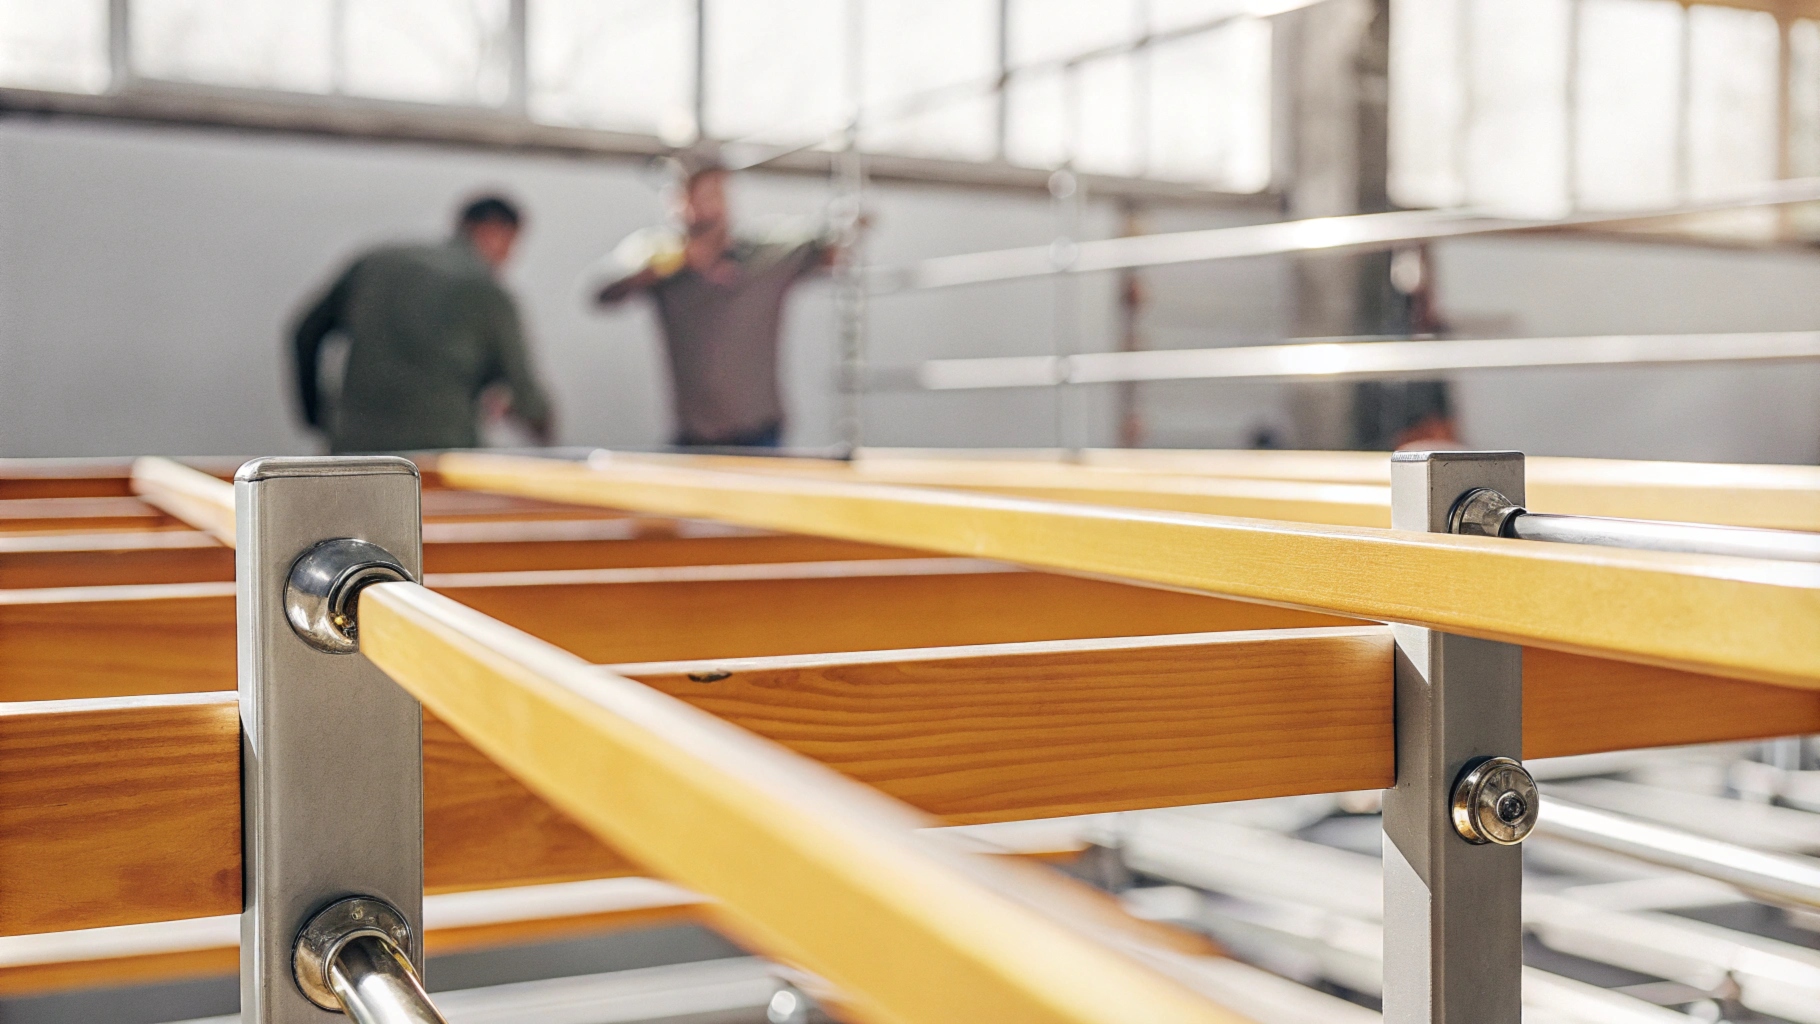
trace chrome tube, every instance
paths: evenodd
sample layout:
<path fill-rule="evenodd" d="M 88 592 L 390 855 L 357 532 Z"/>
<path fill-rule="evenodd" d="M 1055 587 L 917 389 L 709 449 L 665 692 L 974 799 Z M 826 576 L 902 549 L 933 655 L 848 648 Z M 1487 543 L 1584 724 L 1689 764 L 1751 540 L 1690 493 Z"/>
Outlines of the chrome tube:
<path fill-rule="evenodd" d="M 1625 816 L 1569 803 L 1550 794 L 1543 802 L 1537 835 L 1566 841 L 1720 881 L 1770 903 L 1820 910 L 1820 861 L 1757 850 Z"/>
<path fill-rule="evenodd" d="M 326 975 L 331 989 L 349 1017 L 359 1024 L 447 1024 L 431 1002 L 410 964 L 392 943 L 377 934 L 362 934 L 344 943 L 327 966 Z"/>
<path fill-rule="evenodd" d="M 1502 535 L 1529 540 L 1804 562 L 1820 562 L 1820 534 L 1793 531 L 1524 512 L 1512 516 Z"/>

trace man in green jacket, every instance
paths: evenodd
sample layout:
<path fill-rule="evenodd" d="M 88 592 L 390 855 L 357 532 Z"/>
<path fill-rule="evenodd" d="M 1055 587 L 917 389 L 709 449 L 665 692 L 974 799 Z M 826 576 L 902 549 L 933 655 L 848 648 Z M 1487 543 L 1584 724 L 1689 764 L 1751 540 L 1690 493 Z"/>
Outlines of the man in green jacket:
<path fill-rule="evenodd" d="M 512 202 L 490 195 L 470 203 L 462 210 L 454 237 L 444 243 L 383 246 L 356 259 L 298 321 L 294 333 L 297 384 L 305 421 L 326 434 L 332 454 L 478 447 L 483 393 L 497 382 L 510 392 L 508 412 L 526 425 L 541 444 L 550 442 L 551 408 L 533 374 L 514 301 L 495 276 L 514 248 L 522 218 Z M 339 395 L 326 403 L 318 385 L 320 351 L 326 337 L 337 331 L 345 335 L 350 345 Z"/>

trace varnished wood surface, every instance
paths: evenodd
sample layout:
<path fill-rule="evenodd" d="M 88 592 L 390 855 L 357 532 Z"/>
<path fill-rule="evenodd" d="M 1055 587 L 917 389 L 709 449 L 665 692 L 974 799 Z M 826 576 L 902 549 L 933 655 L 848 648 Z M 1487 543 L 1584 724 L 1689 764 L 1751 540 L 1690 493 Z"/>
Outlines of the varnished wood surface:
<path fill-rule="evenodd" d="M 93 532 L 188 529 L 184 523 L 135 497 L 51 497 L 47 498 L 21 498 L 0 500 L 0 534 L 51 534 Z"/>
<path fill-rule="evenodd" d="M 1389 667 L 1344 650 L 1383 632 L 1366 628 L 1273 648 L 1253 635 L 1145 638 L 619 666 L 619 671 L 955 823 L 1382 786 L 1390 781 Z M 86 927 L 217 913 L 238 892 L 238 736 L 233 693 L 0 707 L 0 915 L 0 932 Z M 1820 732 L 1820 694 L 1529 650 L 1525 667 L 1525 756 L 1536 757 Z M 430 713 L 425 719 L 426 887 L 437 892 L 634 874 L 633 863 L 537 797 Z M 46 845 L 89 854 L 45 860 Z M 165 815 L 163 801 L 181 801 L 180 814 Z"/>
<path fill-rule="evenodd" d="M 960 560 L 885 559 L 874 561 L 606 570 L 567 573 L 428 576 L 429 585 L 595 662 L 660 661 L 1168 633 L 1349 624 L 1347 619 L 1049 574 L 1009 571 Z M 236 685 L 233 585 L 229 582 L 156 586 L 0 591 L 0 700 L 35 700 L 231 689 Z"/>
<path fill-rule="evenodd" d="M 1235 1017 L 1072 929 L 1086 895 L 1052 877 L 1025 875 L 955 851 L 918 830 L 927 820 L 872 791 L 633 681 L 611 675 L 420 586 L 381 583 L 361 593 L 362 652 L 488 755 L 593 832 L 666 878 L 716 900 L 716 920 L 758 948 L 802 966 L 835 984 L 865 1019 L 934 1024 L 962 1019 L 1039 1023 L 1231 1021 Z"/>
<path fill-rule="evenodd" d="M 1394 783 L 1390 635 L 1383 626 L 1029 644 L 677 664 L 613 666 L 613 670 L 701 708 L 954 824 L 1059 816 L 1149 807 L 1386 787 Z"/>
<path fill-rule="evenodd" d="M 0 534 L 0 589 L 31 589 L 231 581 L 234 573 L 233 551 L 199 531 L 149 531 L 124 534 L 24 535 Z"/>
<path fill-rule="evenodd" d="M 0 704 L 0 884 L 0 934 L 16 934 L 238 912 L 240 907 L 239 721 L 233 694 L 197 694 L 184 696 L 50 704 Z"/>
<path fill-rule="evenodd" d="M 682 516 L 716 518 L 737 524 L 877 543 L 895 543 L 1380 620 L 1410 623 L 1483 638 L 1804 688 L 1820 687 L 1820 568 L 1806 564 L 1719 557 L 1117 509 L 920 489 L 779 477 L 604 459 L 590 465 L 505 456 L 452 453 L 438 462 L 445 480 L 457 485 Z"/>
<path fill-rule="evenodd" d="M 237 913 L 240 899 L 240 738 L 236 697 L 232 692 L 110 699 L 0 704 L 0 934 L 22 934 Z M 434 718 L 425 717 L 425 890 L 443 892 L 637 874 L 632 864 L 549 807 Z"/>

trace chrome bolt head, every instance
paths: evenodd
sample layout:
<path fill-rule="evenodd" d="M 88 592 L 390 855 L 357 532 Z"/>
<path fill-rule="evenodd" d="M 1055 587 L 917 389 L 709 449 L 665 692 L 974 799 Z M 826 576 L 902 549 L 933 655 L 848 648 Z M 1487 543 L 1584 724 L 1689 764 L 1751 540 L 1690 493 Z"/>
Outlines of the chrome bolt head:
<path fill-rule="evenodd" d="M 1451 804 L 1451 816 L 1454 827 L 1461 837 L 1473 844 L 1517 845 L 1533 831 L 1539 814 L 1539 792 L 1533 778 L 1519 762 L 1507 757 L 1489 757 L 1469 765 L 1454 787 Z"/>
<path fill-rule="evenodd" d="M 388 551 L 370 542 L 349 538 L 322 541 L 298 558 L 290 571 L 285 592 L 285 611 L 292 628 L 306 643 L 326 653 L 345 654 L 358 651 L 357 604 L 359 590 L 375 582 L 411 581 L 411 576 Z"/>

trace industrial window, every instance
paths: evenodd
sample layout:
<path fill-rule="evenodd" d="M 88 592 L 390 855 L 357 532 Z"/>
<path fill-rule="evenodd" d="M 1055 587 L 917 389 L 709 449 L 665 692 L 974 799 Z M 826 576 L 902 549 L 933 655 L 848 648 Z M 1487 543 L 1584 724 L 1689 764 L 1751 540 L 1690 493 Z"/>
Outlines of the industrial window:
<path fill-rule="evenodd" d="M 1780 176 L 1784 147 L 1779 132 L 1783 86 L 1782 41 L 1776 19 L 1767 13 L 1662 0 L 1392 0 L 1391 187 L 1393 198 L 1408 206 L 1473 206 L 1532 216 L 1555 216 L 1574 210 L 1657 208 L 1724 194 Z M 1814 77 L 1814 32 L 1799 21 L 1790 27 L 1790 50 L 1811 69 L 1789 80 L 1791 103 L 1820 106 L 1800 85 Z M 1791 107 L 1787 153 L 1792 161 L 1803 128 L 1799 109 Z M 1735 226 L 1772 224 L 1775 214 L 1758 211 L 1730 217 Z"/>

